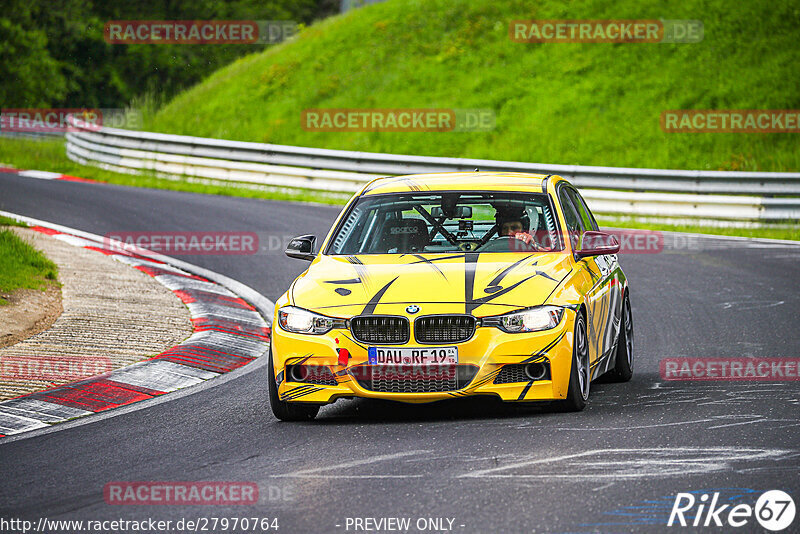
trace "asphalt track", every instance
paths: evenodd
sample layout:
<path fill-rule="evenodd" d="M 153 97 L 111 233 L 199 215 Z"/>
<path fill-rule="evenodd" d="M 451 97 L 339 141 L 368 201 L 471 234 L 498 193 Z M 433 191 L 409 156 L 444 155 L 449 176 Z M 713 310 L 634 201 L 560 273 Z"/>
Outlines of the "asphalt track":
<path fill-rule="evenodd" d="M 665 382 L 659 376 L 659 360 L 669 357 L 722 356 L 796 357 L 800 348 L 800 247 L 722 239 L 701 239 L 654 254 L 623 255 L 621 262 L 631 281 L 636 340 L 635 376 L 628 384 L 594 384 L 588 408 L 579 414 L 556 414 L 545 408 L 516 408 L 485 400 L 465 400 L 418 406 L 356 400 L 340 401 L 323 409 L 315 423 L 278 423 L 268 411 L 265 367 L 140 410 L 0 445 L 0 518 L 194 520 L 201 517 L 278 517 L 281 532 L 354 532 L 346 518 L 390 517 L 451 518 L 454 532 L 662 532 L 677 492 L 719 492 L 726 502 L 753 502 L 752 493 L 781 488 L 800 502 L 800 382 Z M 4 174 L 0 176 L 0 209 L 100 234 L 123 231 L 246 231 L 278 236 L 326 233 L 338 208 L 79 183 L 47 181 Z M 182 481 L 186 480 L 249 481 L 258 483 L 262 495 L 258 506 L 110 506 L 103 501 L 103 486 L 110 481 Z M 183 256 L 179 258 L 237 279 L 274 300 L 306 265 L 275 250 L 252 256 Z M 753 519 L 735 532 L 763 532 Z"/>

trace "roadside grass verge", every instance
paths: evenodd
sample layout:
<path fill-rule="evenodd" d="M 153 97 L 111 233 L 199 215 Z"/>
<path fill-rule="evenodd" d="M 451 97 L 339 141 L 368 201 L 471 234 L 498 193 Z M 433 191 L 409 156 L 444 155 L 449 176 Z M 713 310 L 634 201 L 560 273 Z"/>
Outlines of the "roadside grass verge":
<path fill-rule="evenodd" d="M 8 301 L 3 297 L 18 289 L 44 289 L 51 284 L 57 284 L 57 277 L 58 269 L 55 263 L 48 259 L 45 255 L 5 226 L 6 219 L 2 219 L 0 223 L 0 305 L 5 305 Z"/>
<path fill-rule="evenodd" d="M 0 216 L 0 229 L 5 226 L 24 227 L 28 227 L 28 225 L 22 222 L 4 216 Z"/>

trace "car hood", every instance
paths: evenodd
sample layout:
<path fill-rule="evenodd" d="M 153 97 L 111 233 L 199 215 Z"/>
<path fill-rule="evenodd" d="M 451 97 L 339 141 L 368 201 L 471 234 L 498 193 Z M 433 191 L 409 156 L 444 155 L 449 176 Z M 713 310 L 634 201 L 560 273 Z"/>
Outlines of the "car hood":
<path fill-rule="evenodd" d="M 334 317 L 348 317 L 361 314 L 407 314 L 406 306 L 419 306 L 419 314 L 451 313 L 468 313 L 477 316 L 495 315 L 522 308 L 542 304 L 570 271 L 571 265 L 565 253 L 452 253 L 448 254 L 361 255 L 357 256 L 319 256 L 304 274 L 293 284 L 290 295 L 292 304 Z"/>

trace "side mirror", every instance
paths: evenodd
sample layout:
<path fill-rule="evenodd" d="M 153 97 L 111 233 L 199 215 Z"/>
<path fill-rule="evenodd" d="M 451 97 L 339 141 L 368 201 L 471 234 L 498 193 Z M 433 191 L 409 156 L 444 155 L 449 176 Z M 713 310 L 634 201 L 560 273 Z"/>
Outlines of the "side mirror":
<path fill-rule="evenodd" d="M 583 235 L 582 245 L 580 249 L 575 251 L 576 258 L 580 259 L 585 257 L 610 254 L 615 254 L 619 253 L 620 245 L 615 236 L 603 232 L 593 231 L 586 231 Z"/>
<path fill-rule="evenodd" d="M 288 257 L 303 260 L 311 261 L 316 257 L 316 253 L 314 252 L 316 241 L 316 237 L 313 235 L 303 235 L 292 239 L 288 244 L 285 253 Z"/>

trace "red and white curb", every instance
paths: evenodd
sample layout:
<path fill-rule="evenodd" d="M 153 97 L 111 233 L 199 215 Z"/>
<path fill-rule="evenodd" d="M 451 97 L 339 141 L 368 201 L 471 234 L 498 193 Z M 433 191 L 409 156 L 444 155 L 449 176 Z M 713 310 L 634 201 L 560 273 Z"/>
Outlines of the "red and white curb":
<path fill-rule="evenodd" d="M 189 308 L 194 332 L 187 340 L 150 359 L 101 375 L 8 400 L 0 403 L 0 438 L 46 427 L 53 424 L 145 400 L 206 381 L 243 366 L 265 354 L 269 347 L 271 302 L 247 286 L 218 274 L 174 259 L 106 240 L 99 236 L 34 219 L 0 211 L 1 215 L 31 224 L 33 229 L 73 245 L 104 253 L 149 275 L 175 293 Z"/>
<path fill-rule="evenodd" d="M 24 177 L 46 180 L 54 180 L 78 182 L 87 182 L 94 183 L 97 181 L 63 174 L 46 171 L 32 170 L 23 170 L 10 167 L 0 167 L 0 172 L 4 173 L 15 174 Z"/>

